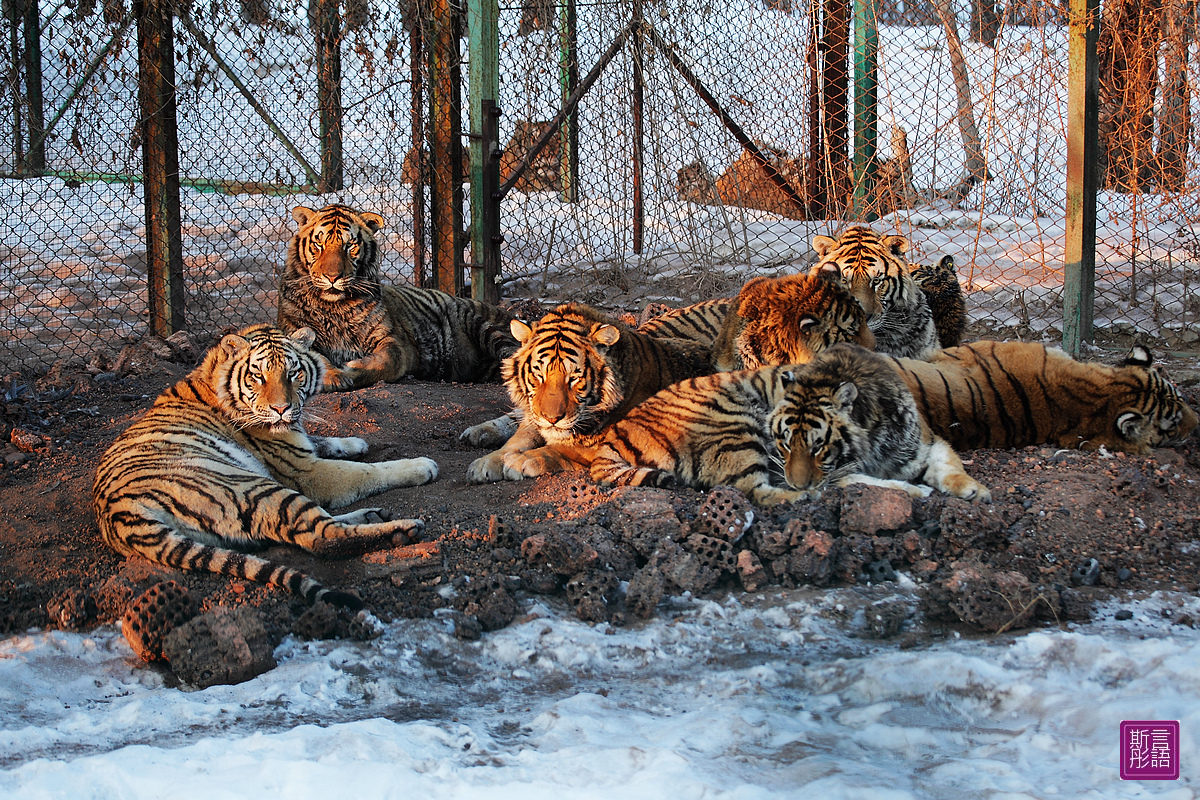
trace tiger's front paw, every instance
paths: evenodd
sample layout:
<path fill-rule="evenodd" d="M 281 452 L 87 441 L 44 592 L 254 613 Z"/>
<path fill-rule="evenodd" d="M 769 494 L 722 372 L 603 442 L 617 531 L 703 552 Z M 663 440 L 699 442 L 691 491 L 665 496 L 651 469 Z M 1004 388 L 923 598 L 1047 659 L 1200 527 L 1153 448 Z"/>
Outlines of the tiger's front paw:
<path fill-rule="evenodd" d="M 410 544 L 416 541 L 425 528 L 425 522 L 420 519 L 400 519 L 391 521 L 392 546 L 401 546 Z"/>
<path fill-rule="evenodd" d="M 989 489 L 964 473 L 962 476 L 953 476 L 944 480 L 944 490 L 949 494 L 966 500 L 987 503 L 991 502 L 991 494 Z"/>
<path fill-rule="evenodd" d="M 504 479 L 504 451 L 497 451 L 476 459 L 468 466 L 467 479 L 469 483 L 477 484 L 497 482 Z"/>
<path fill-rule="evenodd" d="M 343 524 L 376 524 L 392 520 L 392 513 L 382 508 L 371 507 L 356 510 L 335 516 L 334 519 Z"/>
<path fill-rule="evenodd" d="M 545 457 L 536 453 L 526 452 L 512 452 L 503 457 L 503 473 L 504 479 L 514 481 L 521 480 L 527 477 L 534 478 L 557 470 Z"/>
<path fill-rule="evenodd" d="M 517 429 L 517 423 L 509 414 L 467 428 L 460 435 L 459 440 L 474 447 L 499 447 L 508 441 L 513 435 Z"/>
<path fill-rule="evenodd" d="M 798 490 L 794 489 L 786 489 L 767 485 L 754 488 L 747 493 L 752 502 L 761 506 L 768 506 L 795 502 L 817 500 L 820 496 L 820 491 L 809 489 Z"/>
<path fill-rule="evenodd" d="M 320 439 L 313 438 L 319 456 L 330 458 L 344 458 L 365 454 L 369 448 L 368 442 L 360 437 L 324 437 Z"/>
<path fill-rule="evenodd" d="M 438 464 L 432 459 L 425 457 L 420 457 L 409 459 L 402 459 L 390 462 L 395 479 L 399 481 L 398 485 L 407 486 L 421 485 L 432 481 L 437 478 L 439 471 Z"/>

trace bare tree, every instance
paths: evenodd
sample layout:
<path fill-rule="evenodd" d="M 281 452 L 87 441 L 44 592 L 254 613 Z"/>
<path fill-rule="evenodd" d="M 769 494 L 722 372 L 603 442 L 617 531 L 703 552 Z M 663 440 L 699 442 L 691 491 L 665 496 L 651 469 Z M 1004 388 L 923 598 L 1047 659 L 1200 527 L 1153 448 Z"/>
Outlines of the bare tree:
<path fill-rule="evenodd" d="M 965 59 L 954 16 L 948 0 L 938 0 L 936 6 L 946 32 L 949 57 L 956 92 L 957 120 L 965 155 L 964 171 L 960 183 L 946 195 L 961 202 L 976 183 L 986 180 L 989 176 L 973 111 L 969 78 Z"/>

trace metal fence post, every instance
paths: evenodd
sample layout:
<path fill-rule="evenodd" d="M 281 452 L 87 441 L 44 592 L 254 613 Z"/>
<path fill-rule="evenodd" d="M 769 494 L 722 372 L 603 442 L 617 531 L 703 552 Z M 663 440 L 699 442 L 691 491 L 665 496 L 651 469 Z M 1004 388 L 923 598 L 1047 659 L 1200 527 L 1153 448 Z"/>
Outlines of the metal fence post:
<path fill-rule="evenodd" d="M 1094 303 L 1098 138 L 1098 105 L 1099 89 L 1097 48 L 1100 0 L 1070 0 L 1068 104 L 1067 185 L 1065 231 L 1063 313 L 1063 347 L 1071 355 L 1078 355 L 1082 343 L 1092 339 Z"/>
<path fill-rule="evenodd" d="M 150 331 L 163 338 L 184 327 L 185 296 L 182 267 L 182 243 L 172 16 L 165 0 L 135 0 L 134 11 L 137 20 L 140 123 L 143 164 L 143 185 L 146 231 L 148 296 Z"/>
<path fill-rule="evenodd" d="M 494 304 L 499 302 L 499 257 L 501 241 L 499 211 L 499 159 L 498 122 L 501 109 L 496 105 L 499 89 L 498 0 L 469 0 L 468 7 L 470 111 L 470 183 L 472 263 L 471 268 L 471 293 L 475 299 Z"/>
<path fill-rule="evenodd" d="M 457 296 L 465 285 L 462 257 L 463 197 L 461 166 L 462 149 L 460 99 L 461 69 L 459 49 L 458 7 L 449 0 L 432 0 L 425 41 L 429 70 L 430 121 L 428 126 L 431 194 L 430 201 L 432 264 L 436 288 Z"/>
<path fill-rule="evenodd" d="M 853 215 L 856 220 L 869 221 L 875 217 L 869 213 L 876 169 L 877 107 L 878 0 L 854 0 L 854 98 Z"/>
<path fill-rule="evenodd" d="M 634 255 L 641 255 L 643 249 L 645 216 L 643 192 L 644 132 L 644 82 L 643 67 L 645 55 L 642 0 L 633 0 L 633 12 L 634 26 L 632 34 L 632 107 L 633 132 L 632 139 L 632 203 L 633 219 L 632 242 Z"/>
<path fill-rule="evenodd" d="M 579 69 L 577 45 L 577 14 L 575 0 L 560 0 L 558 7 L 560 39 L 560 94 L 564 107 L 569 98 L 574 95 L 579 83 Z M 561 198 L 563 202 L 574 203 L 579 201 L 578 124 L 578 114 L 574 110 L 565 117 L 559 132 L 559 157 L 562 191 Z"/>
<path fill-rule="evenodd" d="M 45 170 L 45 133 L 41 42 L 39 4 L 36 0 L 26 0 L 24 20 L 25 64 L 25 85 L 28 108 L 27 122 L 29 146 L 24 162 L 22 172 L 40 174 Z"/>
<path fill-rule="evenodd" d="M 316 18 L 312 20 L 315 40 L 321 162 L 321 178 L 317 191 L 322 193 L 344 189 L 343 138 L 343 112 L 341 94 L 342 75 L 340 50 L 342 21 L 337 0 L 313 0 Z"/>
<path fill-rule="evenodd" d="M 410 32 L 410 77 L 411 83 L 410 116 L 412 149 L 414 161 L 412 189 L 413 284 L 418 287 L 426 287 L 431 284 L 426 273 L 425 202 L 425 188 L 428 181 L 428 167 L 425 150 L 423 43 L 422 22 L 415 19 Z"/>

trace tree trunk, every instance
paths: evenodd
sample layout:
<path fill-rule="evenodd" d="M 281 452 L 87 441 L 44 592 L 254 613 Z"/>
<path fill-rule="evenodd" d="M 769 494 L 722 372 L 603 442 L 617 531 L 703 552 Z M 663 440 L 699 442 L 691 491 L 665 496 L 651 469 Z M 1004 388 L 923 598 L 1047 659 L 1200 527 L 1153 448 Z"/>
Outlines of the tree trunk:
<path fill-rule="evenodd" d="M 1000 19 L 996 11 L 994 0 L 973 0 L 971 8 L 970 29 L 970 41 L 980 43 L 994 48 L 1000 26 Z"/>
<path fill-rule="evenodd" d="M 950 194 L 962 201 L 973 185 L 988 178 L 988 171 L 974 117 L 968 73 L 954 17 L 948 0 L 938 0 L 936 6 L 946 32 L 949 57 L 956 91 L 957 111 L 957 120 L 964 149 L 965 158 L 964 171 L 959 185 Z"/>
<path fill-rule="evenodd" d="M 1126 192 L 1148 187 L 1153 183 L 1153 110 L 1158 85 L 1157 58 L 1163 14 L 1161 0 L 1112 0 L 1105 4 L 1097 45 L 1100 77 L 1099 158 L 1104 187 Z M 1179 70 L 1179 79 L 1186 80 L 1185 70 Z"/>
<path fill-rule="evenodd" d="M 1168 0 L 1164 24 L 1164 73 L 1166 81 L 1163 89 L 1159 121 L 1159 136 L 1156 155 L 1157 181 L 1162 190 L 1179 191 L 1183 189 L 1190 134 L 1190 90 L 1188 76 L 1188 52 L 1194 24 L 1195 0 Z"/>
<path fill-rule="evenodd" d="M 813 79 L 814 100 L 810 105 L 809 159 L 806 172 L 808 213 L 811 218 L 825 218 L 842 212 L 848 203 L 850 184 L 848 169 L 849 152 L 849 44 L 850 6 L 848 0 L 823 0 L 814 35 L 814 45 L 808 56 Z"/>

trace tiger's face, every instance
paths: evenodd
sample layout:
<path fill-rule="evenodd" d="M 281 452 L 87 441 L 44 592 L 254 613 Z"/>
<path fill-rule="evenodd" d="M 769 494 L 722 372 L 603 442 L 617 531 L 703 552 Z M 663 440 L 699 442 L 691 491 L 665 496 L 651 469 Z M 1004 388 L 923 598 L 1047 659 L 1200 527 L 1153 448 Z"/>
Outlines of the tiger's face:
<path fill-rule="evenodd" d="M 1115 424 L 1119 435 L 1133 445 L 1136 451 L 1144 451 L 1151 448 L 1173 446 L 1182 443 L 1198 425 L 1198 415 L 1186 402 L 1160 365 L 1155 364 L 1149 349 L 1136 345 L 1119 365 L 1127 380 L 1133 380 L 1129 396 L 1115 417 Z"/>
<path fill-rule="evenodd" d="M 784 398 L 769 414 L 768 423 L 782 460 L 784 479 L 795 489 L 820 489 L 832 480 L 854 470 L 858 460 L 850 414 L 859 391 L 853 383 L 848 382 L 835 386 L 794 385 L 787 390 Z"/>
<path fill-rule="evenodd" d="M 293 209 L 292 215 L 300 227 L 293 240 L 292 246 L 304 276 L 324 300 L 332 302 L 350 296 L 368 295 L 377 291 L 379 282 L 378 245 L 375 235 L 384 225 L 384 218 L 377 213 L 361 211 L 342 205 L 328 205 L 318 211 L 301 206 Z"/>
<path fill-rule="evenodd" d="M 501 371 L 513 402 L 524 411 L 526 419 L 535 422 L 546 443 L 558 443 L 576 436 L 594 434 L 599 422 L 623 401 L 615 373 L 605 358 L 605 350 L 619 340 L 620 330 L 612 325 L 577 318 L 552 311 L 531 327 L 518 320 L 511 321 L 510 330 L 521 346 L 515 354 L 502 363 Z"/>
<path fill-rule="evenodd" d="M 222 405 L 230 417 L 239 427 L 278 430 L 290 429 L 300 424 L 305 403 L 320 390 L 325 366 L 323 360 L 308 350 L 316 336 L 311 328 L 302 328 L 289 335 L 270 325 L 258 325 L 240 332 L 226 335 L 218 344 L 223 360 L 214 372 L 215 388 Z"/>
<path fill-rule="evenodd" d="M 869 318 L 879 317 L 887 307 L 909 308 L 916 304 L 919 290 L 912 278 L 903 254 L 910 247 L 907 237 L 896 235 L 883 236 L 864 226 L 851 226 L 837 239 L 820 235 L 813 237 L 812 246 L 821 258 L 809 274 L 830 277 L 841 281 L 863 308 Z"/>
<path fill-rule="evenodd" d="M 738 296 L 737 314 L 746 322 L 738 338 L 737 350 L 745 368 L 808 363 L 819 353 L 839 342 L 853 342 L 869 349 L 874 349 L 875 338 L 869 327 L 864 309 L 837 281 L 815 276 L 801 274 L 775 278 L 755 278 L 745 284 Z"/>

